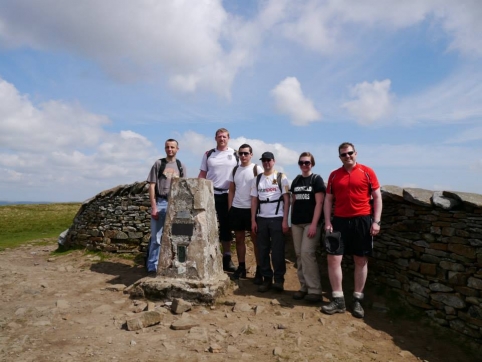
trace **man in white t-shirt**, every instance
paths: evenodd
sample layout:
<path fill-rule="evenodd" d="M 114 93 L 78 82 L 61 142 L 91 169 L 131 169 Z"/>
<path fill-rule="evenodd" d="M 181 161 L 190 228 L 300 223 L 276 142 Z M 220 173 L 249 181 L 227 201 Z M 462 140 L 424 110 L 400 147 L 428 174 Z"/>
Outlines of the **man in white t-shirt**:
<path fill-rule="evenodd" d="M 284 234 L 289 231 L 288 221 L 289 205 L 289 182 L 285 175 L 274 170 L 275 160 L 274 155 L 270 152 L 264 152 L 261 157 L 264 173 L 258 176 L 253 181 L 251 192 L 252 232 L 257 234 L 257 241 L 261 271 L 263 278 L 263 283 L 258 288 L 258 292 L 267 292 L 271 287 L 278 291 L 284 291 L 284 278 L 286 271 Z"/>
<path fill-rule="evenodd" d="M 245 258 L 246 254 L 245 231 L 251 231 L 251 188 L 253 180 L 257 175 L 262 173 L 263 169 L 258 165 L 252 163 L 251 160 L 253 155 L 251 145 L 244 144 L 239 147 L 238 152 L 241 164 L 235 167 L 231 173 L 229 178 L 230 184 L 228 197 L 229 213 L 229 223 L 231 230 L 235 231 L 236 246 L 236 250 L 238 258 L 238 267 L 231 277 L 234 281 L 241 277 L 246 279 L 246 269 Z M 257 266 L 254 281 L 255 284 L 262 284 L 262 279 L 256 242 L 256 234 L 251 233 L 251 239 L 253 243 Z"/>
<path fill-rule="evenodd" d="M 238 165 L 238 157 L 236 153 L 233 149 L 228 147 L 229 137 L 229 132 L 226 128 L 221 128 L 216 131 L 215 138 L 217 144 L 216 148 L 206 152 L 203 157 L 198 178 L 204 178 L 212 181 L 213 185 L 215 201 L 215 206 L 219 224 L 219 238 L 223 248 L 223 270 L 233 272 L 236 270 L 231 260 L 231 256 L 230 247 L 232 239 L 232 234 L 229 227 L 228 212 L 228 206 L 229 176 L 234 167 Z"/>

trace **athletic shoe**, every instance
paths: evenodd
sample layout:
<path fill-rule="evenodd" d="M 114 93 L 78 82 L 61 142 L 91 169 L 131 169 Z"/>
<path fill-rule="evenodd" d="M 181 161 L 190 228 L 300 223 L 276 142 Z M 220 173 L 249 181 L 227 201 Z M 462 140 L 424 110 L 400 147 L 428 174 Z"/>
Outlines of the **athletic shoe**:
<path fill-rule="evenodd" d="M 364 310 L 362 306 L 361 305 L 361 299 L 355 298 L 354 297 L 353 306 L 352 315 L 357 318 L 363 318 L 364 316 Z"/>
<path fill-rule="evenodd" d="M 241 278 L 245 279 L 246 277 L 246 268 L 241 266 L 238 266 L 238 267 L 234 273 L 232 274 L 231 279 L 234 280 L 238 280 Z"/>
<path fill-rule="evenodd" d="M 307 292 L 303 291 L 296 291 L 293 295 L 293 299 L 297 300 L 301 300 L 304 299 L 307 294 Z"/>
<path fill-rule="evenodd" d="M 272 283 L 273 282 L 269 280 L 265 280 L 258 288 L 258 292 L 264 293 L 271 289 Z"/>
<path fill-rule="evenodd" d="M 344 297 L 335 297 L 328 305 L 322 306 L 321 311 L 327 314 L 331 315 L 337 313 L 343 313 L 346 311 L 346 307 Z"/>
<path fill-rule="evenodd" d="M 223 256 L 223 270 L 227 272 L 235 272 L 236 270 L 236 269 L 231 259 L 231 257 L 230 255 L 227 255 Z"/>
<path fill-rule="evenodd" d="M 273 289 L 279 292 L 283 292 L 284 291 L 284 287 L 283 282 L 276 282 L 272 284 Z"/>

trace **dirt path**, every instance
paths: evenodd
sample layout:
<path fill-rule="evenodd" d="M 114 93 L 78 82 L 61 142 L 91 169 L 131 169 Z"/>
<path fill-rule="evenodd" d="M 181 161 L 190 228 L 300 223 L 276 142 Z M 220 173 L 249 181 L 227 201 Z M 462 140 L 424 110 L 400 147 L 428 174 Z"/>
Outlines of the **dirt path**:
<path fill-rule="evenodd" d="M 181 316 L 172 314 L 162 302 L 156 301 L 154 307 L 164 314 L 160 324 L 135 332 L 125 330 L 125 320 L 136 317 L 146 306 L 146 301 L 134 301 L 122 292 L 120 284 L 129 285 L 144 276 L 144 270 L 131 261 L 116 257 L 101 261 L 98 256 L 78 251 L 62 255 L 52 255 L 55 244 L 44 246 L 32 243 L 26 246 L 0 252 L 0 361 L 7 361 L 220 361 L 319 361 L 323 360 L 344 361 L 476 361 L 463 348 L 419 322 L 397 321 L 393 323 L 384 311 L 385 301 L 380 295 L 372 298 L 364 320 L 355 319 L 350 313 L 329 316 L 319 313 L 320 304 L 314 305 L 293 300 L 291 296 L 298 287 L 293 264 L 289 264 L 284 293 L 258 293 L 250 279 L 243 280 L 213 307 L 196 306 Z M 188 330 L 172 330 L 171 323 L 181 318 L 188 318 L 200 326 Z"/>

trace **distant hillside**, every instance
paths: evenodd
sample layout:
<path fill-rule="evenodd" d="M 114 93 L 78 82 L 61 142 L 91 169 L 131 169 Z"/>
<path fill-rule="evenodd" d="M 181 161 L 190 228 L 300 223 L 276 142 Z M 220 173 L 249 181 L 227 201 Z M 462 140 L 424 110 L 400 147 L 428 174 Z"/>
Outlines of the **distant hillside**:
<path fill-rule="evenodd" d="M 0 206 L 5 205 L 13 205 L 30 204 L 49 204 L 52 202 L 40 201 L 4 201 L 0 200 Z"/>

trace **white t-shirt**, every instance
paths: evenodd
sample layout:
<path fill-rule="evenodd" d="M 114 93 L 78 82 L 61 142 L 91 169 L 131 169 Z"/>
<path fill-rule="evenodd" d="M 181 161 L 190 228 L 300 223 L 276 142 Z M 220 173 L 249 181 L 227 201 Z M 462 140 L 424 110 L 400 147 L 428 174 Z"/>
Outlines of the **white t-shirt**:
<path fill-rule="evenodd" d="M 274 173 L 268 176 L 262 174 L 257 188 L 256 185 L 256 178 L 252 181 L 251 196 L 258 197 L 260 201 L 268 200 L 273 201 L 278 200 L 281 195 L 289 192 L 289 182 L 284 173 L 281 180 L 282 184 L 281 186 L 282 194 L 277 183 L 277 170 Z M 284 201 L 282 200 L 279 205 L 279 209 L 277 202 L 264 203 L 260 203 L 260 209 L 258 216 L 266 218 L 281 217 L 283 216 Z M 276 208 L 278 208 L 278 213 L 276 213 Z"/>
<path fill-rule="evenodd" d="M 250 209 L 251 207 L 251 192 L 252 182 L 255 177 L 253 168 L 256 167 L 257 170 L 256 175 L 260 174 L 264 172 L 262 167 L 258 165 L 252 163 L 247 166 L 243 167 L 242 165 L 238 167 L 234 176 L 234 181 L 232 171 L 231 171 L 229 179 L 230 182 L 234 182 L 235 186 L 235 191 L 232 206 L 237 208 Z"/>
<path fill-rule="evenodd" d="M 228 193 L 230 183 L 229 180 L 229 176 L 233 169 L 238 164 L 233 149 L 228 147 L 225 151 L 220 151 L 216 149 L 207 159 L 208 150 L 203 156 L 200 168 L 201 171 L 207 171 L 206 179 L 212 180 L 215 194 L 219 194 Z"/>

